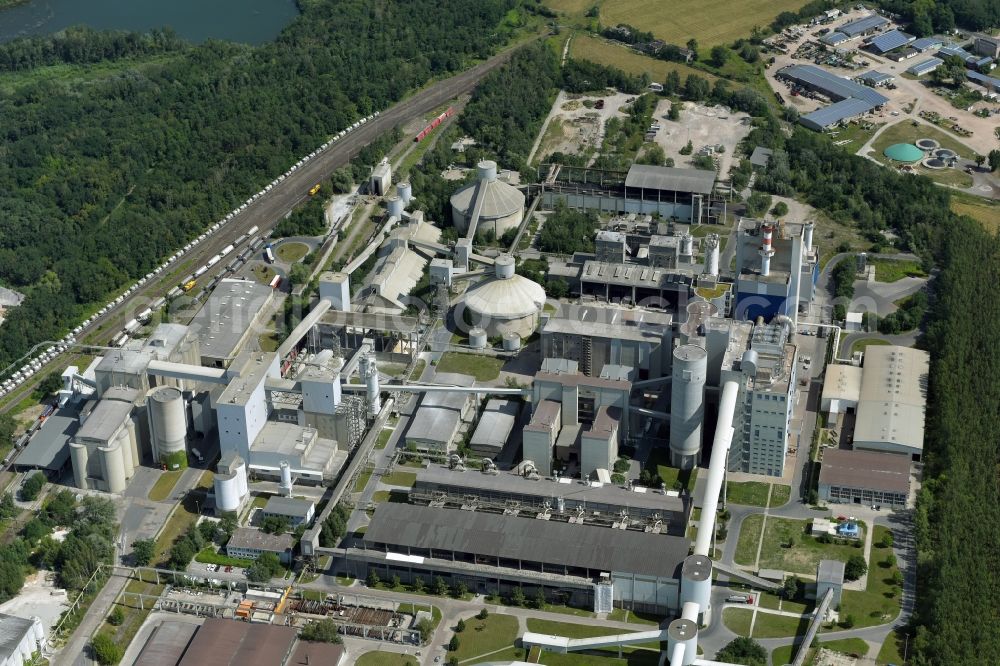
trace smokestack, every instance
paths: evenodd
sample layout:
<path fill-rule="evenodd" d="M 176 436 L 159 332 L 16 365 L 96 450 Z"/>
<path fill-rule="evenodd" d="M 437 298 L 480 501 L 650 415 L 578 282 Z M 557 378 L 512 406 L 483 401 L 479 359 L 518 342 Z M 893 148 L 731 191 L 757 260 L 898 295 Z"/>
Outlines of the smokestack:
<path fill-rule="evenodd" d="M 716 234 L 709 234 L 705 239 L 706 256 L 704 269 L 704 273 L 713 276 L 719 276 L 719 263 L 720 253 L 719 255 L 720 237 Z"/>
<path fill-rule="evenodd" d="M 808 254 L 812 248 L 813 238 L 814 224 L 810 222 L 804 226 L 803 237 L 804 253 Z"/>
<path fill-rule="evenodd" d="M 761 258 L 760 276 L 768 276 L 770 271 L 770 261 L 774 253 L 772 246 L 772 241 L 773 227 L 769 224 L 765 224 L 762 228 L 763 237 L 761 247 L 759 251 Z"/>

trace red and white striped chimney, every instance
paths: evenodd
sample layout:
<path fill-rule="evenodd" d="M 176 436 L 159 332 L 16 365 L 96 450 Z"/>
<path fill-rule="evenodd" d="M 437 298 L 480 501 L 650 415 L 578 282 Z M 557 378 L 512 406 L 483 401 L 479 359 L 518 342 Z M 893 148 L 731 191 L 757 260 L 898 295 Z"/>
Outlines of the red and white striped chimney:
<path fill-rule="evenodd" d="M 772 246 L 772 242 L 773 226 L 769 224 L 765 224 L 762 228 L 762 243 L 759 252 L 761 260 L 760 276 L 768 276 L 770 271 L 770 261 L 774 253 Z"/>

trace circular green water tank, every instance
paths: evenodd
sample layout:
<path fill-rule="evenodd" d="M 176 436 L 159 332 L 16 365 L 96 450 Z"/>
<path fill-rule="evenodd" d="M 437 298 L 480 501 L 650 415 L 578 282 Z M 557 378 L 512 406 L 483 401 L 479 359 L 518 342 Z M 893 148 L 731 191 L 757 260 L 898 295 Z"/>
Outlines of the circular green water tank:
<path fill-rule="evenodd" d="M 890 146 L 884 150 L 884 155 L 893 161 L 910 163 L 919 161 L 924 157 L 924 153 L 913 144 L 899 143 Z"/>

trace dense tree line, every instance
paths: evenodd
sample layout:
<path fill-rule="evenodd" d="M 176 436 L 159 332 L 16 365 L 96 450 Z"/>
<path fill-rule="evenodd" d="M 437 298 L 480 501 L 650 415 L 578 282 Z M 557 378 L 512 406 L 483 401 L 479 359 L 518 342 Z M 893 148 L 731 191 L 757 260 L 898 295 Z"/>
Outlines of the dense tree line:
<path fill-rule="evenodd" d="M 1000 0 L 878 0 L 881 7 L 902 16 L 904 21 L 909 22 L 909 28 L 919 36 L 946 32 L 958 27 L 973 30 L 985 30 L 1000 25 Z"/>
<path fill-rule="evenodd" d="M 98 31 L 85 26 L 69 27 L 53 35 L 28 38 L 18 38 L 0 46 L 0 72 L 24 71 L 47 65 L 62 64 L 80 65 L 133 57 L 140 57 L 187 50 L 189 46 L 170 28 L 143 33 L 116 31 Z"/>
<path fill-rule="evenodd" d="M 920 325 L 926 313 L 928 305 L 928 297 L 924 291 L 919 291 L 901 302 L 897 310 L 881 318 L 878 323 L 879 332 L 885 334 L 894 334 L 915 329 Z"/>
<path fill-rule="evenodd" d="M 379 2 L 316 0 L 302 4 L 304 12 L 271 43 L 257 48 L 213 41 L 175 51 L 175 56 L 143 65 L 123 64 L 120 74 L 92 80 L 83 85 L 33 78 L 13 91 L 0 93 L 0 114 L 4 119 L 0 173 L 0 219 L 0 283 L 27 292 L 23 305 L 10 311 L 0 333 L 0 368 L 23 353 L 36 341 L 60 337 L 91 303 L 101 302 L 130 280 L 137 278 L 309 151 L 358 117 L 385 107 L 434 76 L 458 70 L 470 60 L 485 57 L 510 34 L 500 23 L 514 0 L 420 0 Z M 87 46 L 65 47 L 71 58 L 115 57 L 102 32 L 78 31 L 73 38 Z M 52 47 L 52 38 L 17 41 L 17 53 L 40 53 L 13 59 L 23 65 L 47 63 L 61 51 Z"/>
<path fill-rule="evenodd" d="M 555 209 L 548 215 L 539 232 L 537 246 L 542 252 L 565 254 L 571 254 L 575 252 L 594 252 L 594 238 L 599 222 L 595 213 L 569 209 L 562 201 L 556 203 Z"/>

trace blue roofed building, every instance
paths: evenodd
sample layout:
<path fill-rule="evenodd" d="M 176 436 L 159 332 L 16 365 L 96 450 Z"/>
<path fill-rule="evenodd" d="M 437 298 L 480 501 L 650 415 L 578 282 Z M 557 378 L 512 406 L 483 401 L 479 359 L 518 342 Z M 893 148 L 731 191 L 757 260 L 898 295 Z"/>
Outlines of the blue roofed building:
<path fill-rule="evenodd" d="M 939 49 L 943 46 L 943 40 L 933 37 L 922 37 L 924 38 L 919 38 L 910 43 L 911 48 L 921 52 Z"/>
<path fill-rule="evenodd" d="M 838 45 L 850 39 L 851 38 L 839 31 L 833 31 L 819 38 L 819 41 L 825 45 L 834 46 Z"/>
<path fill-rule="evenodd" d="M 889 24 L 889 20 L 876 14 L 871 14 L 843 24 L 836 30 L 850 37 L 851 39 L 872 34 Z"/>
<path fill-rule="evenodd" d="M 857 77 L 858 81 L 866 85 L 873 87 L 883 86 L 894 81 L 895 77 L 887 73 L 871 70 Z"/>
<path fill-rule="evenodd" d="M 888 98 L 869 87 L 839 76 L 813 65 L 793 65 L 784 68 L 778 72 L 777 76 L 805 89 L 817 92 L 831 99 L 835 103 L 800 117 L 801 124 L 815 130 L 821 130 L 878 109 L 888 102 Z"/>
<path fill-rule="evenodd" d="M 867 41 L 867 45 L 869 49 L 878 54 L 884 54 L 890 51 L 897 49 L 910 43 L 916 39 L 912 36 L 899 30 L 890 30 L 874 37 Z"/>
<path fill-rule="evenodd" d="M 922 76 L 932 72 L 944 63 L 943 62 L 942 58 L 932 57 L 915 64 L 906 70 L 906 72 L 915 76 Z"/>
<path fill-rule="evenodd" d="M 1000 90 L 1000 78 L 988 76 L 981 73 L 970 70 L 966 72 L 967 78 L 971 81 L 984 87 L 988 93 L 996 95 Z"/>

